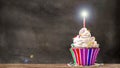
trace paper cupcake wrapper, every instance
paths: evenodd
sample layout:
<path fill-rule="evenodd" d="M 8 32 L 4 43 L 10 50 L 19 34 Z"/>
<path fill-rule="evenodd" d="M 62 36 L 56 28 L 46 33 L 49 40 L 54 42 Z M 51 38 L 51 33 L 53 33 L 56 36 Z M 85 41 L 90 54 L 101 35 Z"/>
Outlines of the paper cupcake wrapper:
<path fill-rule="evenodd" d="M 70 51 L 72 55 L 74 62 L 74 64 L 85 66 L 94 65 L 95 62 L 99 51 L 101 49 L 99 48 L 70 48 Z"/>

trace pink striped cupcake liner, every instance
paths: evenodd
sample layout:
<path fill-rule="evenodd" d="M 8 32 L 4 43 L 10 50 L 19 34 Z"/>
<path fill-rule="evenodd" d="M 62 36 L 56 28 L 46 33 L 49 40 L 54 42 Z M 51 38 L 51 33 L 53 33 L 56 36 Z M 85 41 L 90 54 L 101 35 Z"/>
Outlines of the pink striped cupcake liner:
<path fill-rule="evenodd" d="M 74 64 L 85 66 L 87 66 L 94 65 L 98 54 L 100 49 L 101 48 L 70 48 L 70 51 L 72 55 L 74 62 Z"/>

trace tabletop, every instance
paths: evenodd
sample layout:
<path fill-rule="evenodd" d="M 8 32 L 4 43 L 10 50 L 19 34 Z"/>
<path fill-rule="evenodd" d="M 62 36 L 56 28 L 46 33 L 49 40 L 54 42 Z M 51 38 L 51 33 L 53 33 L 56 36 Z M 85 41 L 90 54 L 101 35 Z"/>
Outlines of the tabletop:
<path fill-rule="evenodd" d="M 83 67 L 79 66 L 69 66 L 66 64 L 0 64 L 0 68 L 120 68 L 120 64 L 107 64 L 99 65 L 87 66 Z"/>

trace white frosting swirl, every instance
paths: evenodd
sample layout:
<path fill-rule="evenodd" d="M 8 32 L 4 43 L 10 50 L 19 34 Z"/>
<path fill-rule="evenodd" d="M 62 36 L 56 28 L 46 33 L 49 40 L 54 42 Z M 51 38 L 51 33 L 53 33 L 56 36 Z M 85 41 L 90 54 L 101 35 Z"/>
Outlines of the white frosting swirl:
<path fill-rule="evenodd" d="M 77 35 L 77 36 L 73 38 L 73 44 L 70 45 L 73 47 L 99 47 L 99 43 L 98 45 L 96 40 L 95 42 L 95 37 L 91 37 L 91 34 L 89 30 L 86 29 L 88 28 L 83 28 L 79 31 L 79 35 Z"/>

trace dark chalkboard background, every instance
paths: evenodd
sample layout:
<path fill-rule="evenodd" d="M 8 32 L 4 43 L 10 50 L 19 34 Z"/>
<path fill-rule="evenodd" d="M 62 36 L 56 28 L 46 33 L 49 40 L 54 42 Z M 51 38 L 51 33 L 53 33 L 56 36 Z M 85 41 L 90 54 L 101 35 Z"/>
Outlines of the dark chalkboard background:
<path fill-rule="evenodd" d="M 97 62 L 106 63 L 119 63 L 120 61 L 120 15 L 120 11 L 119 4 L 120 4 L 119 0 L 0 0 L 0 63 L 68 63 L 72 61 L 72 59 L 71 55 L 69 51 L 70 45 L 72 43 L 72 39 L 74 36 L 78 34 L 78 32 L 82 26 L 82 19 L 78 17 L 78 13 L 82 8 L 86 8 L 89 10 L 90 14 L 87 20 L 87 27 L 96 38 L 96 39 L 100 45 L 101 50 L 99 55 L 97 59 Z M 34 56 L 31 59 L 30 56 Z"/>

